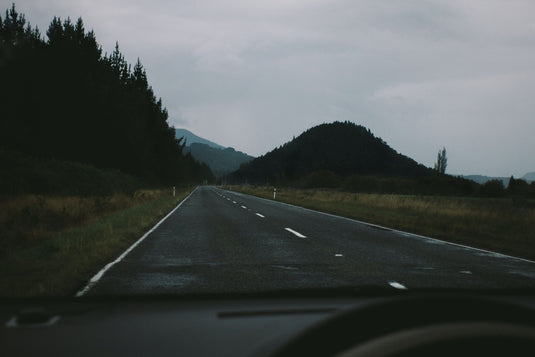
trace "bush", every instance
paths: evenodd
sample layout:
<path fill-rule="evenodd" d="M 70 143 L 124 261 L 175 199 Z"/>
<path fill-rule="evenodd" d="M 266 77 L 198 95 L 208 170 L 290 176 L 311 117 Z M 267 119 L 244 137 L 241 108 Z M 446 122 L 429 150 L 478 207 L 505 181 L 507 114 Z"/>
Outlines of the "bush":
<path fill-rule="evenodd" d="M 132 193 L 145 185 L 139 178 L 111 169 L 98 169 L 89 165 L 52 159 L 39 159 L 17 152 L 0 149 L 0 194 L 5 195 L 28 194 L 63 194 L 86 195 L 103 195 L 115 193 Z"/>
<path fill-rule="evenodd" d="M 500 197 L 505 195 L 505 188 L 502 181 L 497 179 L 493 180 L 490 180 L 483 184 L 480 188 L 479 193 L 484 196 L 495 197 Z"/>

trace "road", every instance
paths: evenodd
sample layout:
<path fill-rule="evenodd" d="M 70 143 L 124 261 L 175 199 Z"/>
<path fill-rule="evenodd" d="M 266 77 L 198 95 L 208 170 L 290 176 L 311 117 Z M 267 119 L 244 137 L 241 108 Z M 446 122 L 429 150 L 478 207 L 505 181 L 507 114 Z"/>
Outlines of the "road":
<path fill-rule="evenodd" d="M 520 259 L 431 239 L 289 205 L 208 186 L 200 186 L 187 199 L 132 249 L 99 273 L 78 295 L 123 294 L 165 294 L 262 292 L 284 289 L 331 288 L 342 287 L 382 287 L 394 289 L 433 288 L 485 289 L 490 288 L 535 288 L 535 263 Z"/>

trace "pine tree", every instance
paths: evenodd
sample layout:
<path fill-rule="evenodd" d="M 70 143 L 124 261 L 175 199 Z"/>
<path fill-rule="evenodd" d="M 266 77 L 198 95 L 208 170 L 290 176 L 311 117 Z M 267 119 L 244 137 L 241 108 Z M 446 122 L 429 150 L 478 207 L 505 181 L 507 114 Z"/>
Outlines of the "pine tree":
<path fill-rule="evenodd" d="M 26 22 L 24 14 L 20 14 L 16 11 L 14 2 L 10 10 L 6 10 L 5 14 L 5 18 L 3 22 L 3 32 L 2 34 L 4 43 L 10 45 L 15 46 L 19 44 L 24 38 L 25 29 L 24 26 Z"/>
<path fill-rule="evenodd" d="M 63 27 L 61 21 L 62 20 L 58 17 L 55 16 L 50 24 L 46 34 L 48 38 L 48 44 L 51 46 L 55 46 L 59 44 L 62 40 L 63 38 Z"/>

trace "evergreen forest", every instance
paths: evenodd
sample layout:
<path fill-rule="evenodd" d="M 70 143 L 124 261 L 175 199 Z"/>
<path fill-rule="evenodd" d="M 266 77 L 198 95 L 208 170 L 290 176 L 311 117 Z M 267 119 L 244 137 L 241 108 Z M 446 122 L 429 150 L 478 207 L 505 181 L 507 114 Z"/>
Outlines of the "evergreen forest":
<path fill-rule="evenodd" d="M 133 66 L 126 61 L 117 44 L 111 54 L 104 53 L 93 31 L 87 31 L 81 17 L 74 22 L 69 19 L 53 18 L 44 36 L 37 27 L 32 27 L 23 14 L 18 13 L 14 4 L 0 19 L 0 96 L 2 110 L 0 116 L 0 157 L 4 161 L 8 156 L 10 164 L 2 163 L 2 170 L 21 168 L 13 157 L 23 157 L 25 162 L 45 161 L 82 163 L 98 169 L 119 171 L 145 184 L 156 185 L 170 185 L 200 182 L 214 179 L 210 169 L 204 164 L 197 163 L 184 149 L 184 141 L 175 138 L 175 131 L 168 123 L 168 112 L 149 84 L 146 72 L 139 58 Z M 24 176 L 24 170 L 17 170 L 19 175 Z M 7 174 L 0 177 L 5 180 Z"/>

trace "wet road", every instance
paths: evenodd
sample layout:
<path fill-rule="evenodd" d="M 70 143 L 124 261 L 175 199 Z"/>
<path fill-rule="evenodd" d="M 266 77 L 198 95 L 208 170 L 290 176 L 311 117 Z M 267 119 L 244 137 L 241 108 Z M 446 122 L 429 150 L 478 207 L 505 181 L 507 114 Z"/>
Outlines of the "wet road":
<path fill-rule="evenodd" d="M 204 185 L 198 188 L 136 246 L 102 271 L 78 294 L 166 294 L 226 292 L 257 292 L 287 289 L 375 286 L 396 289 L 427 288 L 535 288 L 535 263 L 520 259 L 448 243 L 280 203 Z"/>

